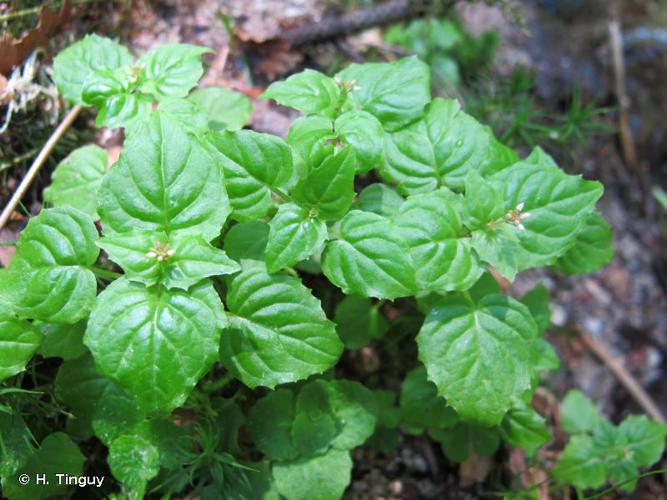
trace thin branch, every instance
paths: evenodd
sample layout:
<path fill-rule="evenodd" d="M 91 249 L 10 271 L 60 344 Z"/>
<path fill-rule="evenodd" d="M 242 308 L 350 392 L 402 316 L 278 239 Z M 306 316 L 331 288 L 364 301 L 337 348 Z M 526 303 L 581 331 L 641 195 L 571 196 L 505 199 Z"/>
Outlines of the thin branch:
<path fill-rule="evenodd" d="M 631 169 L 636 171 L 638 167 L 637 153 L 629 118 L 630 100 L 627 94 L 625 75 L 625 68 L 621 30 L 618 20 L 613 20 L 609 25 L 610 40 L 612 51 L 613 62 L 615 81 L 615 91 L 619 104 L 619 126 L 621 137 L 621 143 L 625 162 Z"/>
<path fill-rule="evenodd" d="M 10 161 L 0 164 L 0 172 L 7 170 L 34 156 L 38 152 L 40 148 L 36 147 L 24 153 L 14 157 Z"/>
<path fill-rule="evenodd" d="M 301 25 L 286 30 L 278 37 L 293 46 L 317 43 L 338 38 L 378 26 L 382 26 L 423 16 L 431 13 L 435 14 L 445 12 L 454 5 L 455 0 L 390 0 L 386 2 L 351 11 L 338 16 L 327 17 L 318 22 Z"/>
<path fill-rule="evenodd" d="M 28 171 L 0 216 L 0 230 L 4 227 L 15 208 L 23 197 L 37 174 L 57 143 L 62 137 L 78 115 L 82 107 L 77 105 L 71 109 L 52 134 L 44 145 Z"/>
<path fill-rule="evenodd" d="M 655 420 L 662 423 L 667 423 L 667 421 L 661 411 L 650 396 L 639 383 L 625 367 L 620 359 L 613 355 L 605 345 L 595 339 L 588 333 L 577 328 L 580 337 L 593 354 L 601 360 L 617 378 L 641 408 Z"/>

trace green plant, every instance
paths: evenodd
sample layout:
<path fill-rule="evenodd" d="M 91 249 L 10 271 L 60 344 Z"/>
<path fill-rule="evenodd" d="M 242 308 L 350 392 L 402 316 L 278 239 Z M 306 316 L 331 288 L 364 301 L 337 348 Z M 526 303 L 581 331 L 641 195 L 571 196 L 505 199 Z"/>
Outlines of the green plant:
<path fill-rule="evenodd" d="M 571 435 L 569 442 L 553 471 L 554 477 L 558 480 L 572 485 L 581 490 L 600 487 L 609 481 L 619 485 L 623 489 L 630 491 L 635 489 L 640 467 L 649 466 L 661 459 L 667 434 L 667 426 L 650 420 L 645 416 L 632 415 L 627 417 L 616 427 L 601 415 L 593 403 L 579 391 L 571 390 L 566 396 L 561 407 L 561 421 L 563 429 Z"/>
<path fill-rule="evenodd" d="M 594 137 L 612 132 L 613 127 L 599 119 L 610 112 L 610 108 L 599 107 L 595 102 L 584 102 L 580 90 L 574 87 L 570 102 L 562 112 L 556 112 L 543 103 L 534 95 L 536 83 L 533 73 L 520 67 L 512 71 L 510 77 L 499 82 L 482 76 L 467 90 L 465 100 L 466 110 L 478 119 L 489 124 L 503 142 L 513 147 L 532 147 L 540 145 L 558 152 L 567 152 L 572 156 L 571 149 L 584 144 Z"/>
<path fill-rule="evenodd" d="M 491 265 L 509 280 L 524 269 L 549 265 L 578 273 L 611 258 L 610 232 L 588 229 L 607 225 L 594 209 L 603 186 L 565 173 L 539 148 L 523 161 L 452 100 L 430 99 L 429 67 L 413 57 L 386 64 L 352 65 L 333 78 L 309 69 L 270 86 L 264 96 L 306 114 L 294 122 L 286 139 L 242 129 L 249 111 L 245 99 L 220 88 L 190 91 L 202 73 L 202 48 L 179 45 L 161 47 L 134 61 L 127 50 L 109 40 L 90 35 L 57 56 L 55 77 L 65 98 L 97 107 L 98 123 L 125 127 L 125 143 L 119 161 L 107 169 L 105 154 L 93 146 L 76 151 L 58 167 L 44 200 L 54 205 L 32 218 L 20 236 L 11 268 L 0 270 L 0 377 L 10 385 L 51 391 L 67 413 L 32 435 L 34 415 L 9 400 L 0 416 L 2 493 L 10 499 L 47 497 L 66 493 L 53 476 L 57 471 L 80 477 L 84 464 L 83 448 L 95 465 L 109 468 L 126 497 L 137 498 L 148 492 L 220 498 L 340 498 L 351 478 L 351 451 L 368 440 L 389 451 L 395 446 L 398 425 L 410 433 L 428 432 L 452 461 L 493 453 L 502 442 L 533 451 L 551 439 L 547 423 L 530 405 L 541 372 L 558 365 L 554 351 L 541 335 L 549 323 L 548 295 L 542 286 L 518 300 L 504 294 L 486 270 Z M 345 343 L 352 349 L 378 341 L 394 326 L 416 339 L 420 361 L 405 379 L 398 407 L 391 392 L 334 376 Z M 41 359 L 62 357 L 54 381 L 45 366 L 45 380 L 23 381 L 23 369 L 42 374 Z M 18 474 L 46 473 L 54 487 L 18 484 Z M 383 311 L 384 302 L 396 299 L 403 317 L 390 324 Z M 355 193 L 355 182 L 367 184 L 373 170 L 383 179 Z M 317 297 L 325 298 L 333 323 Z"/>
<path fill-rule="evenodd" d="M 467 80 L 488 67 L 493 59 L 498 43 L 498 35 L 492 31 L 488 31 L 477 37 L 466 32 L 458 21 L 449 19 L 426 18 L 422 20 L 416 20 L 406 24 L 399 24 L 391 26 L 384 35 L 385 42 L 396 45 L 413 53 L 431 66 L 433 80 L 435 85 L 447 84 L 459 86 L 463 80 Z"/>

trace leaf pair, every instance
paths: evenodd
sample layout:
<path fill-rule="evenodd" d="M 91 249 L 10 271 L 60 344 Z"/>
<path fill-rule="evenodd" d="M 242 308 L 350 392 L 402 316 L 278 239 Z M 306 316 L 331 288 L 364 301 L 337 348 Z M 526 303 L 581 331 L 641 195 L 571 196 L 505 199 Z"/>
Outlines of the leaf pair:
<path fill-rule="evenodd" d="M 112 127 L 126 126 L 136 118 L 148 114 L 152 101 L 172 97 L 185 97 L 196 84 L 203 73 L 201 56 L 211 50 L 193 45 L 175 44 L 159 47 L 142 56 L 136 63 L 126 48 L 108 39 L 92 34 L 62 51 L 54 60 L 54 79 L 63 96 L 73 103 L 94 105 L 98 110 L 97 124 Z"/>
<path fill-rule="evenodd" d="M 363 173 L 380 166 L 384 129 L 392 131 L 405 125 L 421 116 L 424 107 L 430 99 L 429 69 L 415 57 L 402 59 L 391 64 L 376 64 L 352 65 L 333 78 L 311 70 L 294 75 L 283 82 L 273 83 L 262 96 L 303 112 L 308 116 L 295 121 L 290 129 L 287 141 L 296 150 L 307 171 L 332 152 L 337 143 L 348 146 L 354 150 L 357 162 L 356 173 Z"/>
<path fill-rule="evenodd" d="M 373 393 L 359 383 L 345 380 L 328 380 L 317 379 L 296 390 L 278 389 L 258 401 L 250 412 L 247 426 L 250 434 L 256 445 L 266 456 L 274 461 L 272 473 L 278 492 L 290 500 L 311 497 L 315 491 L 321 499 L 336 499 L 341 497 L 350 480 L 351 462 L 349 451 L 365 442 L 372 434 L 375 427 L 377 410 Z"/>
<path fill-rule="evenodd" d="M 349 148 L 327 157 L 315 168 L 311 169 L 305 178 L 297 181 L 295 185 L 287 186 L 293 179 L 292 155 L 289 146 L 276 137 L 249 131 L 215 133 L 210 136 L 210 141 L 223 156 L 222 161 L 226 185 L 233 209 L 231 217 L 242 221 L 265 217 L 272 206 L 272 192 L 281 197 L 287 196 L 282 192 L 289 187 L 290 197 L 279 208 L 276 216 L 272 219 L 266 252 L 267 268 L 272 272 L 291 266 L 315 253 L 322 245 L 327 236 L 326 221 L 339 219 L 346 212 L 352 202 L 354 194 L 353 184 L 355 167 L 354 154 Z"/>
<path fill-rule="evenodd" d="M 96 262 L 99 251 L 95 245 L 97 231 L 92 220 L 85 214 L 73 208 L 55 208 L 43 211 L 36 217 L 32 218 L 21 234 L 17 246 L 17 252 L 6 275 L 12 290 L 11 300 L 15 311 L 24 317 L 58 323 L 74 323 L 86 317 L 93 306 L 97 289 L 95 275 L 87 268 Z"/>
<path fill-rule="evenodd" d="M 516 153 L 500 143 L 493 135 L 490 129 L 484 126 L 461 110 L 459 101 L 436 98 L 427 106 L 424 116 L 417 121 L 386 136 L 385 143 L 384 161 L 380 173 L 386 182 L 396 184 L 399 193 L 406 195 L 428 192 L 443 186 L 459 192 L 464 186 L 464 178 L 469 171 L 475 170 L 485 177 L 514 163 L 517 159 Z"/>
<path fill-rule="evenodd" d="M 650 420 L 645 416 L 632 415 L 627 417 L 616 427 L 601 416 L 595 405 L 579 391 L 571 389 L 566 396 L 561 407 L 562 428 L 571 434 L 571 438 L 553 471 L 554 477 L 563 482 L 582 489 L 600 487 L 608 481 L 618 484 L 621 489 L 631 491 L 635 489 L 640 467 L 651 466 L 659 460 L 664 450 L 667 433 L 667 426 Z"/>
<path fill-rule="evenodd" d="M 120 383 L 149 414 L 168 411 L 182 404 L 197 381 L 216 360 L 221 331 L 226 323 L 221 302 L 211 283 L 203 279 L 211 275 L 237 272 L 239 267 L 220 250 L 207 243 L 218 234 L 230 210 L 216 154 L 160 112 L 155 112 L 143 126 L 143 133 L 128 138 L 119 162 L 103 181 L 99 193 L 99 211 L 106 236 L 99 243 L 125 271 L 125 276 L 106 288 L 99 296 L 88 325 L 85 340 L 103 374 Z"/>

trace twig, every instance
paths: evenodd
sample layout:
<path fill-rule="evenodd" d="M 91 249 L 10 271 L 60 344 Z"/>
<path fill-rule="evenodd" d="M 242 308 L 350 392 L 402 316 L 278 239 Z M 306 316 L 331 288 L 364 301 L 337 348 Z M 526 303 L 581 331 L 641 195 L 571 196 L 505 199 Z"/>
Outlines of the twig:
<path fill-rule="evenodd" d="M 355 10 L 338 16 L 334 16 L 323 19 L 319 22 L 302 25 L 284 31 L 279 38 L 295 46 L 335 39 L 349 34 L 359 32 L 372 27 L 386 25 L 401 21 L 407 20 L 433 13 L 446 11 L 454 4 L 454 0 L 389 0 L 389 1 L 368 7 Z"/>
<path fill-rule="evenodd" d="M 432 474 L 432 477 L 438 477 L 440 474 L 440 468 L 435 454 L 433 450 L 433 445 L 432 441 L 422 436 L 421 442 L 423 451 L 430 470 Z"/>
<path fill-rule="evenodd" d="M 586 345 L 609 369 L 618 379 L 621 383 L 643 410 L 655 420 L 662 423 L 667 423 L 665 417 L 650 396 L 616 356 L 613 355 L 605 345 L 595 339 L 589 334 L 578 328 L 577 330 L 582 340 Z"/>
<path fill-rule="evenodd" d="M 30 158 L 39 151 L 38 147 L 30 150 L 22 154 L 15 157 L 11 160 L 7 162 L 0 164 L 0 172 L 7 170 L 21 163 L 21 162 Z"/>
<path fill-rule="evenodd" d="M 630 101 L 627 93 L 625 77 L 625 69 L 621 30 L 618 20 L 613 20 L 609 25 L 610 40 L 612 52 L 615 81 L 615 91 L 619 104 L 619 128 L 621 136 L 621 143 L 624 159 L 627 165 L 633 170 L 638 171 L 637 151 L 629 121 L 629 115 Z"/>
<path fill-rule="evenodd" d="M 45 162 L 55 146 L 71 125 L 81 110 L 81 106 L 77 105 L 71 109 L 49 138 L 33 162 L 28 171 L 0 216 L 0 230 L 4 227 L 13 211 L 25 194 L 39 170 Z"/>

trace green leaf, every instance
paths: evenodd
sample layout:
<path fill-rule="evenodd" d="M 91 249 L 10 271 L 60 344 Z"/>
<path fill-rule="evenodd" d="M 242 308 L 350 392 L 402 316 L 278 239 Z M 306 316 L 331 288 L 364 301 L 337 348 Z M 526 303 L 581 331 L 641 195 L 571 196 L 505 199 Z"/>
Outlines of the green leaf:
<path fill-rule="evenodd" d="M 400 398 L 401 424 L 411 434 L 420 434 L 425 430 L 432 430 L 451 428 L 458 422 L 458 415 L 447 403 L 443 397 L 439 395 L 435 384 L 427 380 L 426 370 L 422 365 L 408 372 L 402 386 Z"/>
<path fill-rule="evenodd" d="M 42 339 L 38 329 L 26 321 L 15 318 L 4 311 L 0 311 L 0 381 L 24 371 L 25 366 L 39 347 Z"/>
<path fill-rule="evenodd" d="M 69 407 L 76 418 L 85 426 L 92 425 L 96 433 L 105 444 L 109 444 L 119 435 L 126 432 L 138 423 L 141 418 L 136 402 L 129 396 L 116 384 L 97 372 L 93 358 L 90 354 L 86 354 L 76 359 L 64 362 L 60 367 L 55 380 L 55 392 L 59 400 Z"/>
<path fill-rule="evenodd" d="M 291 460 L 297 458 L 299 453 L 294 443 L 292 433 L 292 426 L 295 416 L 295 395 L 290 389 L 277 389 L 258 400 L 249 412 L 246 427 L 257 448 L 267 457 L 274 460 Z"/>
<path fill-rule="evenodd" d="M 319 455 L 326 452 L 331 446 L 333 441 L 338 436 L 337 419 L 330 406 L 326 383 L 314 382 L 306 385 L 300 390 L 296 400 L 295 415 L 292 427 L 292 437 L 301 457 L 307 457 Z"/>
<path fill-rule="evenodd" d="M 247 464 L 250 470 L 243 471 L 248 482 L 248 486 L 250 490 L 246 497 L 259 500 L 280 500 L 280 496 L 277 491 L 271 472 L 269 464 L 265 462 Z"/>
<path fill-rule="evenodd" d="M 658 462 L 662 456 L 665 448 L 665 439 L 667 435 L 667 425 L 653 421 L 644 415 L 630 415 L 623 420 L 618 427 L 618 432 L 624 437 L 627 444 L 626 449 L 631 452 L 630 458 L 637 467 L 648 467 Z"/>
<path fill-rule="evenodd" d="M 229 257 L 240 263 L 245 267 L 250 263 L 265 262 L 265 250 L 267 245 L 270 228 L 269 224 L 262 221 L 252 221 L 239 223 L 233 226 L 225 236 L 223 246 Z"/>
<path fill-rule="evenodd" d="M 601 486 L 607 480 L 617 484 L 624 483 L 621 487 L 631 492 L 635 487 L 639 467 L 652 465 L 660 459 L 664 451 L 667 428 L 664 424 L 650 421 L 646 416 L 629 416 L 617 427 L 599 417 L 591 417 L 590 401 L 578 395 L 580 409 L 575 403 L 571 394 L 576 394 L 571 391 L 566 398 L 570 397 L 569 407 L 564 409 L 572 420 L 577 409 L 582 411 L 584 422 L 577 427 L 581 429 L 592 430 L 592 436 L 585 434 L 576 434 L 570 440 L 553 471 L 554 477 L 563 482 L 581 488 L 595 488 Z M 571 420 L 568 425 L 571 429 L 573 425 Z"/>
<path fill-rule="evenodd" d="M 551 318 L 550 297 L 549 292 L 545 286 L 540 283 L 522 296 L 520 302 L 527 306 L 531 313 L 538 327 L 538 331 L 541 332 L 545 331 L 549 326 Z"/>
<path fill-rule="evenodd" d="M 396 191 L 384 184 L 379 183 L 375 183 L 369 185 L 363 189 L 359 195 L 354 208 L 367 212 L 372 212 L 385 217 L 390 217 L 397 213 L 404 200 Z"/>
<path fill-rule="evenodd" d="M 141 76 L 144 80 L 141 90 L 152 94 L 159 99 L 163 97 L 185 97 L 188 93 L 197 83 L 203 74 L 202 55 L 213 52 L 210 49 L 188 44 L 170 44 L 157 47 L 141 57 L 138 63 L 142 66 Z"/>
<path fill-rule="evenodd" d="M 44 210 L 37 216 L 32 218 L 21 234 L 17 246 L 17 251 L 10 270 L 10 281 L 12 272 L 16 278 L 13 299 L 17 306 L 17 311 L 28 317 L 51 322 L 74 323 L 86 317 L 93 306 L 97 289 L 95 275 L 86 267 L 95 263 L 99 252 L 94 243 L 97 236 L 97 231 L 92 220 L 85 214 L 68 206 Z"/>
<path fill-rule="evenodd" d="M 242 221 L 265 217 L 271 205 L 271 188 L 282 188 L 291 178 L 293 173 L 292 155 L 289 146 L 279 138 L 268 134 L 263 134 L 247 130 L 241 130 L 236 132 L 224 131 L 210 134 L 209 139 L 215 148 L 223 154 L 222 162 L 225 178 L 225 185 L 229 195 L 233 209 L 232 218 Z"/>
<path fill-rule="evenodd" d="M 491 273 L 486 271 L 468 292 L 474 301 L 480 301 L 487 295 L 494 294 L 498 294 L 502 292 L 502 289 L 499 283 Z"/>
<path fill-rule="evenodd" d="M 472 231 L 471 245 L 482 261 L 486 262 L 495 268 L 503 277 L 512 282 L 519 270 L 519 260 L 524 257 L 522 251 L 516 229 L 514 226 L 507 224 L 502 224 L 494 228 Z"/>
<path fill-rule="evenodd" d="M 106 69 L 97 71 L 89 76 L 86 80 L 83 87 L 82 98 L 84 102 L 97 108 L 98 112 L 95 125 L 113 128 L 129 125 L 133 120 L 146 117 L 150 113 L 151 101 L 148 96 L 132 92 L 132 74 L 130 68 L 124 67 L 113 70 Z"/>
<path fill-rule="evenodd" d="M 342 450 L 350 450 L 365 443 L 368 438 L 374 433 L 377 416 L 377 405 L 372 392 L 360 383 L 350 380 L 317 380 L 308 385 L 311 386 L 317 385 L 326 391 L 328 398 L 328 406 L 336 421 L 338 432 L 331 444 L 332 447 Z M 299 396 L 300 398 L 307 386 L 302 388 Z M 297 399 L 297 412 L 299 408 L 299 399 Z"/>
<path fill-rule="evenodd" d="M 439 392 L 463 419 L 489 426 L 499 424 L 506 412 L 529 390 L 532 370 L 531 343 L 537 335 L 537 327 L 528 309 L 516 300 L 500 294 L 491 294 L 475 302 L 468 294 L 454 294 L 443 298 L 440 304 L 429 313 L 417 337 L 420 360 L 425 364 L 429 379 L 435 383 Z"/>
<path fill-rule="evenodd" d="M 555 265 L 556 269 L 569 274 L 583 274 L 595 271 L 610 261 L 614 255 L 614 249 L 612 243 L 612 231 L 609 225 L 599 213 L 593 212 L 586 219 L 583 226 L 576 235 L 573 245 L 569 248 L 563 256 L 559 258 Z"/>
<path fill-rule="evenodd" d="M 188 99 L 173 97 L 169 97 L 161 100 L 158 107 L 160 113 L 179 123 L 182 128 L 197 135 L 204 135 L 209 131 L 208 110 L 192 100 Z"/>
<path fill-rule="evenodd" d="M 413 21 L 406 25 L 398 24 L 391 26 L 384 35 L 385 42 L 393 45 L 397 45 L 417 54 L 423 58 L 428 58 L 431 54 L 448 51 L 464 40 L 464 36 L 459 26 L 452 21 L 444 19 L 425 18 Z"/>
<path fill-rule="evenodd" d="M 59 357 L 66 361 L 78 358 L 87 352 L 83 342 L 83 338 L 86 328 L 86 321 L 81 321 L 74 324 L 67 324 L 45 323 L 39 325 L 40 332 L 43 334 L 43 339 L 40 347 L 38 353 L 45 357 Z"/>
<path fill-rule="evenodd" d="M 442 190 L 431 193 L 411 196 L 401 206 L 398 213 L 393 219 L 403 239 L 408 246 L 410 256 L 416 270 L 417 287 L 421 290 L 441 291 L 467 290 L 478 280 L 484 270 L 471 249 L 469 239 L 456 211 L 449 202 L 447 193 Z"/>
<path fill-rule="evenodd" d="M 663 210 L 667 210 L 667 192 L 658 186 L 652 186 L 651 192 L 653 196 L 662 208 Z"/>
<path fill-rule="evenodd" d="M 179 288 L 185 290 L 208 276 L 231 274 L 240 270 L 240 266 L 221 250 L 214 247 L 201 237 L 178 231 L 173 232 L 169 235 L 159 232 L 138 230 L 127 233 L 105 237 L 98 242 L 99 246 L 105 250 L 111 259 L 119 264 L 125 270 L 127 280 L 141 282 L 148 286 L 159 283 L 168 288 Z"/>
<path fill-rule="evenodd" d="M 350 146 L 355 152 L 357 161 L 356 173 L 364 173 L 379 166 L 380 161 L 383 148 L 383 140 L 384 132 L 381 123 L 372 115 L 364 111 L 349 111 L 340 115 L 335 121 L 334 126 L 337 135 L 339 135 L 343 143 Z"/>
<path fill-rule="evenodd" d="M 534 354 L 534 367 L 537 372 L 555 370 L 559 368 L 560 364 L 560 360 L 553 346 L 548 341 L 543 338 L 538 338 L 535 347 L 536 354 Z"/>
<path fill-rule="evenodd" d="M 82 95 L 84 85 L 90 76 L 101 70 L 112 70 L 126 66 L 131 65 L 133 60 L 131 55 L 126 48 L 106 38 L 91 34 L 59 53 L 54 59 L 54 80 L 64 98 L 77 104 L 83 104 Z"/>
<path fill-rule="evenodd" d="M 576 435 L 571 438 L 552 471 L 553 477 L 563 483 L 572 485 L 579 488 L 597 488 L 603 485 L 606 479 L 607 465 L 605 462 L 605 457 L 598 456 L 598 451 L 591 437 L 587 435 Z"/>
<path fill-rule="evenodd" d="M 278 389 L 258 401 L 250 412 L 247 426 L 250 434 L 258 448 L 269 458 L 282 461 L 321 454 L 332 448 L 347 450 L 360 446 L 374 433 L 377 416 L 377 405 L 372 392 L 358 382 L 343 380 L 329 380 L 317 379 L 301 387 L 296 395 L 285 389 Z"/>
<path fill-rule="evenodd" d="M 464 180 L 465 193 L 464 204 L 466 220 L 467 225 L 473 229 L 485 228 L 489 224 L 502 218 L 505 214 L 505 210 L 504 201 L 499 192 L 481 176 L 477 170 L 469 170 Z"/>
<path fill-rule="evenodd" d="M 160 466 L 160 454 L 158 449 L 149 441 L 140 435 L 128 434 L 119 437 L 111 444 L 107 461 L 112 473 L 116 479 L 122 482 L 124 487 L 141 496 L 145 490 L 147 482 L 158 474 Z"/>
<path fill-rule="evenodd" d="M 177 423 L 170 417 L 149 420 L 148 425 L 141 425 L 135 428 L 135 432 L 139 433 L 159 450 L 160 465 L 166 469 L 176 469 L 190 462 L 193 456 L 192 451 L 193 439 L 189 428 L 181 422 Z M 225 422 L 224 438 L 235 438 L 240 425 L 239 418 L 243 419 L 243 415 L 237 415 L 241 412 L 233 402 L 222 408 L 215 408 L 218 413 L 218 422 Z M 220 441 L 217 449 L 228 451 L 227 442 Z"/>
<path fill-rule="evenodd" d="M 284 81 L 275 82 L 260 96 L 265 99 L 272 99 L 281 105 L 293 108 L 306 114 L 318 114 L 331 117 L 335 117 L 338 107 L 342 105 L 343 98 L 340 86 L 331 78 L 317 71 L 307 69 L 302 72 L 293 75 Z"/>
<path fill-rule="evenodd" d="M 328 243 L 325 248 L 322 264 L 324 273 L 330 281 L 347 293 L 371 297 L 392 299 L 396 297 L 412 295 L 416 289 L 415 274 L 409 256 L 407 245 L 402 241 L 398 232 L 388 219 L 373 213 L 354 210 L 348 213 L 341 221 L 339 238 Z"/>
<path fill-rule="evenodd" d="M 87 145 L 75 150 L 59 163 L 52 176 L 51 185 L 44 190 L 43 195 L 46 202 L 56 207 L 69 206 L 77 209 L 96 219 L 98 218 L 96 210 L 97 200 L 97 192 L 108 167 L 107 151 L 95 145 Z"/>
<path fill-rule="evenodd" d="M 273 467 L 273 476 L 279 493 L 288 500 L 337 500 L 341 498 L 351 479 L 352 461 L 349 452 L 333 449 L 322 455 L 310 458 L 304 458 L 289 462 L 276 463 Z"/>
<path fill-rule="evenodd" d="M 373 340 L 381 338 L 389 327 L 389 322 L 380 312 L 381 301 L 373 305 L 367 298 L 351 295 L 346 297 L 336 305 L 334 320 L 337 326 L 337 332 L 345 344 L 350 349 L 358 349 L 367 345 Z"/>
<path fill-rule="evenodd" d="M 395 405 L 396 395 L 392 390 L 375 390 L 374 393 L 378 409 L 377 414 L 378 416 L 374 433 L 369 440 L 368 444 L 373 448 L 383 453 L 389 454 L 393 452 L 398 448 L 400 441 L 399 434 L 397 428 L 400 423 L 401 417 L 401 410 Z"/>
<path fill-rule="evenodd" d="M 347 98 L 352 101 L 361 109 L 375 116 L 384 126 L 388 131 L 394 131 L 417 119 L 422 115 L 424 107 L 431 100 L 430 89 L 430 71 L 428 66 L 415 57 L 408 57 L 389 63 L 378 63 L 352 64 L 336 76 L 353 87 Z"/>
<path fill-rule="evenodd" d="M 208 127 L 212 130 L 240 130 L 248 123 L 252 109 L 251 102 L 249 98 L 242 94 L 223 87 L 208 87 L 194 90 L 188 97 L 189 100 L 195 103 L 203 110 L 205 110 L 208 120 Z"/>
<path fill-rule="evenodd" d="M 484 126 L 461 110 L 459 101 L 436 98 L 430 103 L 423 118 L 407 127 L 385 136 L 385 161 L 379 172 L 387 182 L 395 183 L 400 194 L 408 195 L 431 191 L 442 186 L 459 191 L 463 189 L 467 173 L 472 170 L 477 170 L 482 176 L 487 176 L 504 168 L 516 161 L 516 154 L 496 140 L 489 128 Z"/>
<path fill-rule="evenodd" d="M 486 457 L 494 454 L 500 445 L 500 437 L 497 429 L 484 427 L 471 422 L 459 422 L 453 427 L 429 432 L 433 438 L 440 442 L 442 447 L 443 452 L 447 458 L 455 462 L 464 462 L 473 452 L 482 457 Z"/>
<path fill-rule="evenodd" d="M 544 418 L 528 405 L 524 403 L 516 406 L 509 411 L 504 418 L 500 428 L 500 432 L 503 440 L 513 446 L 522 448 L 526 450 L 528 454 L 532 456 L 538 448 L 552 440 L 552 437 L 548 427 L 545 422 Z"/>
<path fill-rule="evenodd" d="M 300 177 L 305 177 L 310 169 L 321 164 L 324 159 L 334 154 L 336 136 L 333 122 L 330 118 L 314 115 L 301 117 L 292 122 L 286 138 L 287 143 L 291 146 L 300 162 L 297 163 L 297 171 Z"/>
<path fill-rule="evenodd" d="M 3 494 L 10 500 L 37 500 L 52 497 L 64 497 L 71 486 L 59 482 L 57 474 L 66 474 L 72 476 L 78 476 L 82 473 L 85 460 L 78 447 L 66 434 L 58 432 L 49 435 L 43 440 L 39 448 L 19 469 L 22 474 L 27 474 L 30 480 L 25 486 L 18 482 L 18 476 L 14 475 L 8 478 L 3 478 Z M 37 484 L 37 474 L 45 476 L 46 484 Z"/>
<path fill-rule="evenodd" d="M 19 469 L 30 457 L 34 453 L 33 438 L 32 434 L 21 415 L 17 413 L 7 413 L 3 411 L 0 414 L 0 475 L 4 481 L 7 477 L 13 476 Z"/>
<path fill-rule="evenodd" d="M 313 215 L 323 220 L 336 220 L 342 217 L 348 210 L 354 198 L 354 182 L 356 159 L 354 152 L 349 146 L 334 155 L 327 157 L 320 165 L 311 169 L 307 176 L 298 183 L 292 191 L 294 201 L 313 211 Z"/>
<path fill-rule="evenodd" d="M 230 210 L 217 155 L 202 144 L 192 135 L 185 132 L 178 123 L 159 113 L 153 113 L 149 120 L 138 130 L 126 140 L 119 161 L 105 177 L 100 188 L 98 209 L 106 235 L 126 232 L 137 229 L 162 231 L 168 233 L 178 230 L 199 235 L 208 240 L 217 236 Z"/>
<path fill-rule="evenodd" d="M 15 273 L 6 268 L 0 268 L 0 310 L 4 310 L 8 314 L 14 311 L 15 307 L 15 289 L 17 277 Z"/>
<path fill-rule="evenodd" d="M 325 222 L 312 217 L 309 210 L 292 203 L 280 205 L 277 213 L 271 221 L 266 250 L 266 260 L 268 272 L 275 272 L 286 267 L 292 266 L 316 253 L 322 246 L 327 237 L 327 228 Z"/>
<path fill-rule="evenodd" d="M 566 395 L 561 405 L 560 413 L 561 425 L 564 431 L 570 433 L 591 432 L 597 427 L 600 422 L 604 420 L 599 411 L 590 399 L 585 396 L 580 390 L 570 390 Z"/>
<path fill-rule="evenodd" d="M 168 290 L 158 287 L 147 288 L 120 278 L 102 292 L 91 315 L 84 341 L 92 353 L 101 373 L 116 382 L 136 398 L 141 408 L 150 413 L 166 413 L 181 405 L 197 382 L 212 365 L 216 358 L 221 329 L 225 321 L 220 300 L 211 283 L 206 281 L 194 286 L 187 292 Z"/>
<path fill-rule="evenodd" d="M 222 334 L 221 357 L 224 366 L 251 388 L 262 386 L 272 388 L 279 384 L 298 381 L 314 374 L 323 372 L 335 364 L 344 347 L 336 334 L 334 324 L 326 319 L 319 302 L 299 280 L 282 274 L 270 275 L 260 268 L 251 268 L 233 278 L 227 294 L 227 306 L 231 314 L 231 328 Z"/>
<path fill-rule="evenodd" d="M 493 186 L 504 195 L 506 210 L 517 212 L 522 215 L 520 224 L 506 223 L 514 226 L 522 250 L 518 263 L 519 270 L 551 264 L 560 256 L 564 254 L 574 242 L 579 231 L 588 215 L 593 212 L 596 202 L 602 194 L 603 188 L 599 182 L 582 180 L 580 176 L 568 175 L 558 168 L 550 157 L 537 147 L 529 157 L 497 173 L 489 179 Z"/>

